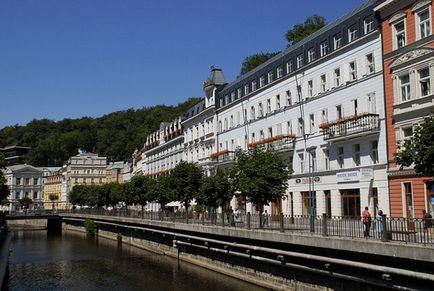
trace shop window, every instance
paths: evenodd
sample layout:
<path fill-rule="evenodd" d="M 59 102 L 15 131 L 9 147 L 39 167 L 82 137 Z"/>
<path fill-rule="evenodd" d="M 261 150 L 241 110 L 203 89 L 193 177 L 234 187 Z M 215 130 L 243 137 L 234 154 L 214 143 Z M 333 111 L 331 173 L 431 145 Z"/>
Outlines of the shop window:
<path fill-rule="evenodd" d="M 310 201 L 311 201 L 309 192 L 301 192 L 302 198 L 302 216 L 303 214 L 305 216 L 310 215 Z M 313 191 L 313 199 L 314 215 L 316 215 L 316 191 Z"/>
<path fill-rule="evenodd" d="M 351 189 L 347 190 L 341 190 L 342 213 L 343 216 L 350 217 L 360 217 L 361 212 L 360 211 L 360 190 L 358 189 Z"/>

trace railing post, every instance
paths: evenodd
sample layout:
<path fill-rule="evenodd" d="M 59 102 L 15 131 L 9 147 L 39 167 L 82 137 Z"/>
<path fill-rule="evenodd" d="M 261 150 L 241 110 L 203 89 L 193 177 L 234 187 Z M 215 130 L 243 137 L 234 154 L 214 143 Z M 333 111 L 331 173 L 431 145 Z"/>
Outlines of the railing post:
<path fill-rule="evenodd" d="M 280 214 L 280 232 L 282 232 L 283 234 L 284 230 L 284 216 L 282 211 Z"/>
<path fill-rule="evenodd" d="M 328 214 L 324 213 L 322 215 L 322 234 L 323 236 L 327 236 L 328 235 L 327 228 L 327 215 Z"/>
<path fill-rule="evenodd" d="M 222 225 L 224 228 L 225 224 L 225 219 L 224 215 L 225 217 L 224 213 L 225 214 L 223 210 L 222 210 L 221 214 L 222 213 L 221 219 L 222 221 Z"/>
<path fill-rule="evenodd" d="M 381 226 L 382 231 L 381 236 L 381 241 L 383 242 L 387 242 L 388 240 L 388 234 L 387 225 L 386 216 L 384 213 L 381 217 L 381 221 L 382 227 Z"/>
<path fill-rule="evenodd" d="M 249 229 L 251 229 L 251 216 L 250 212 L 247 212 L 247 216 L 246 220 L 247 224 L 247 229 L 251 230 Z"/>

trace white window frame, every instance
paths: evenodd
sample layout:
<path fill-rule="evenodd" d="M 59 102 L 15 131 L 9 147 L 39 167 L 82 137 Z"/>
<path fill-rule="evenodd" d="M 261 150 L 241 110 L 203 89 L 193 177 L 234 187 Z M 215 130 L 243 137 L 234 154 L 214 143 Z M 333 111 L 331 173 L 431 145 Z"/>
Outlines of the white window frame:
<path fill-rule="evenodd" d="M 348 64 L 349 80 L 349 81 L 353 81 L 357 80 L 357 66 L 356 61 L 353 61 Z"/>
<path fill-rule="evenodd" d="M 260 76 L 259 81 L 259 88 L 262 88 L 265 84 L 265 76 Z"/>
<path fill-rule="evenodd" d="M 315 50 L 316 49 L 313 48 L 309 49 L 307 53 L 308 59 L 308 63 L 310 63 L 314 61 L 315 59 Z"/>
<path fill-rule="evenodd" d="M 348 41 L 349 43 L 355 41 L 357 38 L 357 28 L 353 27 L 350 27 L 348 30 Z"/>
<path fill-rule="evenodd" d="M 324 159 L 323 160 L 324 166 L 324 170 L 330 170 L 330 160 L 329 149 L 323 149 L 323 155 Z"/>
<path fill-rule="evenodd" d="M 365 35 L 373 31 L 373 26 L 374 22 L 373 18 L 369 17 L 364 19 L 364 33 Z"/>
<path fill-rule="evenodd" d="M 257 88 L 257 81 L 256 80 L 252 80 L 251 84 L 252 90 L 252 92 L 256 90 Z"/>
<path fill-rule="evenodd" d="M 271 71 L 270 70 L 267 74 L 267 81 L 268 85 L 269 83 L 273 82 L 273 72 Z"/>
<path fill-rule="evenodd" d="M 271 113 L 272 111 L 271 103 L 271 99 L 269 99 L 271 98 L 267 99 L 267 104 L 266 113 L 267 115 Z"/>
<path fill-rule="evenodd" d="M 292 61 L 288 61 L 287 63 L 286 61 L 286 70 L 287 74 L 291 73 L 293 70 L 293 65 Z"/>
<path fill-rule="evenodd" d="M 399 90 L 399 103 L 407 102 L 408 101 L 412 99 L 411 86 L 411 77 L 409 71 L 408 73 L 398 76 Z M 402 79 L 406 76 L 408 76 L 408 82 L 404 83 L 403 83 Z"/>
<path fill-rule="evenodd" d="M 250 85 L 246 84 L 244 86 L 244 94 L 246 95 L 250 93 L 249 90 L 249 86 Z"/>
<path fill-rule="evenodd" d="M 335 68 L 333 72 L 334 80 L 334 86 L 337 87 L 341 86 L 342 82 L 341 81 L 341 72 L 340 68 Z"/>
<path fill-rule="evenodd" d="M 393 46 L 394 50 L 399 49 L 406 46 L 407 42 L 406 20 L 405 16 L 402 16 L 394 21 L 392 24 L 391 22 L 392 28 Z M 401 33 L 404 37 L 404 44 L 399 46 L 398 35 L 401 35 Z M 397 25 L 402 23 L 403 25 L 403 31 L 397 31 Z"/>
<path fill-rule="evenodd" d="M 365 55 L 366 65 L 366 75 L 369 75 L 375 73 L 375 62 L 374 55 L 373 53 L 369 53 Z"/>
<path fill-rule="evenodd" d="M 276 110 L 278 110 L 282 107 L 281 106 L 280 94 L 279 94 L 277 95 L 276 96 L 276 102 L 275 106 Z"/>
<path fill-rule="evenodd" d="M 345 164 L 345 156 L 344 158 L 345 152 L 344 147 L 341 146 L 336 148 L 337 156 L 337 165 L 339 169 L 340 169 L 344 168 Z M 342 152 L 340 151 L 342 148 Z"/>
<path fill-rule="evenodd" d="M 361 150 L 361 145 L 358 143 L 353 145 L 353 160 L 354 166 L 358 167 L 359 166 L 361 165 L 361 154 L 360 156 Z"/>
<path fill-rule="evenodd" d="M 287 90 L 285 94 L 286 94 L 286 106 L 292 106 L 292 94 L 290 90 Z"/>
<path fill-rule="evenodd" d="M 312 97 L 313 95 L 313 80 L 309 80 L 307 83 L 307 97 Z"/>
<path fill-rule="evenodd" d="M 413 9 L 413 12 L 415 16 L 416 36 L 416 40 L 422 39 L 427 37 L 432 34 L 432 20 L 431 9 L 431 5 L 427 5 L 422 3 L 420 3 L 421 5 L 416 4 Z M 420 17 L 420 15 L 424 12 L 428 12 L 428 19 L 426 20 L 422 23 Z M 422 26 L 423 24 L 425 29 L 424 36 L 422 33 Z M 427 3 L 431 3 L 429 2 L 427 1 Z"/>
<path fill-rule="evenodd" d="M 303 65 L 303 55 L 301 54 L 296 57 L 297 63 L 297 69 L 301 68 Z"/>
<path fill-rule="evenodd" d="M 258 118 L 259 118 L 264 116 L 263 106 L 261 102 L 259 102 L 258 105 Z"/>
<path fill-rule="evenodd" d="M 420 69 L 417 70 L 418 85 L 419 95 L 420 97 L 424 97 L 430 95 L 431 91 L 431 78 L 429 65 L 428 67 L 424 67 Z M 428 84 L 427 93 L 423 95 L 422 88 L 422 82 L 426 82 Z M 427 70 L 428 72 L 428 76 L 422 77 L 421 76 L 420 72 L 424 70 Z"/>
<path fill-rule="evenodd" d="M 278 66 L 277 69 L 277 76 L 275 77 L 279 78 L 283 77 L 283 68 L 282 66 Z"/>
<path fill-rule="evenodd" d="M 333 36 L 333 46 L 334 50 L 340 49 L 342 46 L 342 36 L 340 34 Z"/>
<path fill-rule="evenodd" d="M 370 142 L 370 146 L 371 152 L 370 150 L 371 162 L 373 164 L 377 164 L 379 163 L 378 148 L 378 140 L 374 140 Z M 374 148 L 374 144 L 376 145 Z"/>
<path fill-rule="evenodd" d="M 324 41 L 320 43 L 320 57 L 322 57 L 326 55 L 328 51 L 328 42 L 326 41 Z"/>
<path fill-rule="evenodd" d="M 321 92 L 325 92 L 327 88 L 327 78 L 326 74 L 322 74 L 320 77 L 320 90 Z"/>

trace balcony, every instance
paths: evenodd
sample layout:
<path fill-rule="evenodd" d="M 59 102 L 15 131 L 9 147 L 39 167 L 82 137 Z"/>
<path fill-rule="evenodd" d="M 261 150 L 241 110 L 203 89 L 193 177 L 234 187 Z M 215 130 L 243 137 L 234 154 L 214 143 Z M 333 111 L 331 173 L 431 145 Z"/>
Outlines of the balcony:
<path fill-rule="evenodd" d="M 226 150 L 221 150 L 223 151 L 216 152 L 211 154 L 210 157 L 214 163 L 230 163 L 234 161 L 235 159 L 235 152 L 230 151 Z"/>
<path fill-rule="evenodd" d="M 349 116 L 333 121 L 325 122 L 318 126 L 322 129 L 324 140 L 332 141 L 336 141 L 343 140 L 360 136 L 363 136 L 367 134 L 376 133 L 380 131 L 379 115 L 371 113 L 362 113 L 354 115 Z"/>
<path fill-rule="evenodd" d="M 265 150 L 269 149 L 273 149 L 279 152 L 289 151 L 294 150 L 294 143 L 296 136 L 292 134 L 282 134 L 272 137 L 262 139 L 256 142 L 249 143 L 248 146 L 250 148 L 256 147 Z"/>

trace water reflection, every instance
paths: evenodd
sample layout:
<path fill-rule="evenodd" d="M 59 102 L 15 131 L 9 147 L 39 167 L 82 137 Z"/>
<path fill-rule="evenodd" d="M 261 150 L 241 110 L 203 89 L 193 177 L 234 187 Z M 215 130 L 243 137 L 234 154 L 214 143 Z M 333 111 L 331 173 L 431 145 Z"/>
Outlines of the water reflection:
<path fill-rule="evenodd" d="M 76 233 L 67 233 L 60 236 L 49 236 L 43 231 L 17 231 L 14 235 L 12 245 L 13 251 L 11 255 L 7 288 L 11 290 L 151 290 L 263 290 L 258 287 L 182 262 L 178 265 L 175 259 L 147 252 L 124 244 L 122 247 L 118 247 L 116 242 L 100 238 L 97 243 L 93 240 L 86 239 L 84 235 Z"/>

